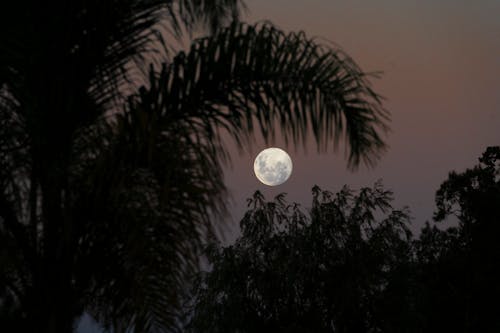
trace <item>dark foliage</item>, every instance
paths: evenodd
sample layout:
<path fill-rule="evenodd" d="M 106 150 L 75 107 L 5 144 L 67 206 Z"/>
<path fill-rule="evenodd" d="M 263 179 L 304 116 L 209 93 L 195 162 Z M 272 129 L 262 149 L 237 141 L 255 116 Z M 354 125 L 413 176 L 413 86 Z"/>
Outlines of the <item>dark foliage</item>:
<path fill-rule="evenodd" d="M 489 147 L 479 160 L 480 164 L 461 173 L 452 172 L 436 193 L 436 206 L 435 220 L 439 222 L 451 216 L 458 218 L 458 226 L 449 228 L 443 231 L 434 226 L 426 225 L 419 239 L 416 243 L 417 263 L 417 273 L 421 284 L 419 296 L 420 310 L 423 315 L 426 331 L 441 332 L 445 331 L 482 332 L 500 332 L 500 323 L 496 319 L 500 309 L 498 302 L 500 295 L 500 245 L 498 238 L 500 231 L 500 147 Z"/>
<path fill-rule="evenodd" d="M 233 245 L 226 247 L 213 246 L 209 248 L 208 258 L 213 267 L 212 271 L 201 275 L 197 285 L 193 320 L 190 324 L 190 329 L 197 332 L 255 332 L 262 331 L 285 332 L 409 332 L 407 313 L 411 312 L 411 297 L 407 272 L 411 261 L 409 219 L 407 210 L 395 210 L 389 205 L 393 195 L 378 183 L 372 188 L 363 188 L 357 193 L 345 187 L 336 194 L 313 187 L 313 208 L 306 214 L 296 205 L 287 205 L 282 195 L 267 203 L 258 191 L 249 202 L 250 209 L 241 222 L 243 235 Z"/>
<path fill-rule="evenodd" d="M 59 0 L 48 3 L 36 1 L 3 1 L 0 6 L 0 325 L 15 331 L 71 332 L 74 320 L 86 311 L 106 327 L 116 332 L 132 329 L 141 332 L 176 331 L 177 313 L 187 275 L 196 269 L 199 249 L 205 237 L 213 232 L 212 218 L 220 219 L 224 212 L 224 187 L 221 165 L 226 159 L 219 132 L 226 129 L 238 142 L 250 139 L 256 129 L 270 140 L 278 126 L 294 143 L 312 131 L 319 147 L 345 139 L 350 164 L 353 168 L 361 161 L 371 164 L 385 148 L 381 135 L 386 129 L 387 117 L 379 96 L 371 90 L 367 77 L 351 59 L 339 50 L 321 46 L 299 33 L 284 34 L 270 24 L 250 26 L 234 21 L 243 6 L 239 0 Z M 164 37 L 180 38 L 201 26 L 213 34 L 195 41 L 190 51 L 176 54 Z"/>
<path fill-rule="evenodd" d="M 268 203 L 258 191 L 249 202 L 249 210 L 241 222 L 242 236 L 232 245 L 224 247 L 213 244 L 206 250 L 211 270 L 200 274 L 194 283 L 194 300 L 189 309 L 189 330 L 195 332 L 498 332 L 500 327 L 496 319 L 500 309 L 500 244 L 498 240 L 500 225 L 500 147 L 489 147 L 480 159 L 479 165 L 462 173 L 452 172 L 437 192 L 435 220 L 439 222 L 454 214 L 459 224 L 444 230 L 427 223 L 416 240 L 412 239 L 408 227 L 409 219 L 407 210 L 394 210 L 390 205 L 391 194 L 378 184 L 355 193 L 345 187 L 335 194 L 314 187 L 312 208 L 306 214 L 298 205 L 287 205 L 282 194 Z"/>

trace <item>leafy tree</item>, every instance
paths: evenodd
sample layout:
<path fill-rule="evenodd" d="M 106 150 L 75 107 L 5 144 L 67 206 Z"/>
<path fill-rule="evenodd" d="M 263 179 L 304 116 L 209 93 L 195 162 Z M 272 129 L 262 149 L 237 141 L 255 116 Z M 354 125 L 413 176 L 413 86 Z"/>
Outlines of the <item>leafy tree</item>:
<path fill-rule="evenodd" d="M 314 187 L 312 208 L 307 214 L 296 204 L 288 205 L 282 195 L 267 203 L 259 191 L 249 201 L 249 210 L 241 221 L 242 235 L 234 244 L 225 247 L 213 244 L 208 249 L 207 256 L 212 269 L 200 275 L 196 284 L 192 318 L 188 327 L 195 332 L 255 332 L 262 331 L 285 332 L 411 332 L 411 292 L 408 271 L 411 261 L 411 234 L 408 228 L 409 216 L 407 210 L 394 210 L 390 204 L 393 195 L 378 183 L 372 188 L 363 188 L 357 193 L 345 187 L 336 194 Z"/>
<path fill-rule="evenodd" d="M 107 327 L 117 332 L 132 329 L 139 331 L 173 330 L 177 325 L 177 312 L 185 276 L 197 266 L 197 253 L 204 236 L 212 231 L 210 217 L 224 213 L 221 164 L 225 155 L 219 131 L 226 129 L 240 145 L 250 140 L 256 128 L 272 140 L 276 126 L 282 129 L 286 138 L 298 142 L 311 128 L 320 148 L 345 137 L 351 167 L 362 161 L 373 163 L 385 146 L 379 134 L 386 129 L 387 113 L 382 109 L 380 97 L 372 91 L 366 75 L 341 51 L 321 46 L 301 33 L 284 34 L 269 24 L 252 27 L 236 22 L 224 29 L 224 23 L 238 13 L 242 5 L 238 0 L 127 0 L 59 1 L 46 4 L 37 1 L 3 2 L 0 9 L 0 310 L 2 323 L 16 325 L 20 331 L 71 332 L 74 319 L 86 310 Z M 167 30 L 180 37 L 183 30 L 192 31 L 200 23 L 209 27 L 214 35 L 195 41 L 189 52 L 172 55 L 172 49 L 163 39 Z"/>
<path fill-rule="evenodd" d="M 440 222 L 453 215 L 459 225 L 442 230 L 428 224 L 424 228 L 419 239 L 416 243 L 416 256 L 418 260 L 418 272 L 421 285 L 420 309 L 426 322 L 426 331 L 436 331 L 497 332 L 500 328 L 496 316 L 500 309 L 497 302 L 500 297 L 500 246 L 497 239 L 500 229 L 500 147 L 489 147 L 483 154 L 478 165 L 461 173 L 451 172 L 436 194 L 437 209 L 434 217 L 435 221 Z"/>
<path fill-rule="evenodd" d="M 500 147 L 489 147 L 480 159 L 480 164 L 461 173 L 452 172 L 436 193 L 436 212 L 433 219 L 438 223 L 453 216 L 455 225 L 444 229 L 427 223 L 416 240 L 410 238 L 407 211 L 394 211 L 390 206 L 390 193 L 377 184 L 373 189 L 365 188 L 357 194 L 346 188 L 335 194 L 314 188 L 312 209 L 306 213 L 296 205 L 287 205 L 282 195 L 267 203 L 258 191 L 249 202 L 249 210 L 241 222 L 243 235 L 232 245 L 224 247 L 212 244 L 206 253 L 212 270 L 200 274 L 195 283 L 194 298 L 190 311 L 189 329 L 194 332 L 252 332 L 256 331 L 325 332 L 496 332 L 500 329 L 496 317 L 500 309 L 497 302 L 500 296 L 500 246 L 496 240 L 500 226 Z"/>

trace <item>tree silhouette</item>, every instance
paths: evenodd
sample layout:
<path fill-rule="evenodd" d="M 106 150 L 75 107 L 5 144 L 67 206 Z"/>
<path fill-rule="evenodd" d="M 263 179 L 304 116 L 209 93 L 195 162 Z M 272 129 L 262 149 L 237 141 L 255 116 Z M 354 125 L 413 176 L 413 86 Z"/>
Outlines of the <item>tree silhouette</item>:
<path fill-rule="evenodd" d="M 409 218 L 407 210 L 394 210 L 390 204 L 392 194 L 378 183 L 372 188 L 363 188 L 357 193 L 345 187 L 336 194 L 314 187 L 312 208 L 307 214 L 296 204 L 288 205 L 281 194 L 272 201 L 267 203 L 261 193 L 257 191 L 249 202 L 249 210 L 241 221 L 242 235 L 232 246 L 210 245 L 208 255 L 211 271 L 203 273 L 195 285 L 195 302 L 193 306 L 193 318 L 188 327 L 194 332 L 255 332 L 262 331 L 285 332 L 412 332 L 413 323 L 404 316 L 410 312 L 411 302 L 407 302 L 411 295 L 407 271 L 411 262 L 411 234 L 408 228 Z"/>
<path fill-rule="evenodd" d="M 480 164 L 461 173 L 452 172 L 436 193 L 436 211 L 433 219 L 438 223 L 454 215 L 456 225 L 444 228 L 426 223 L 417 239 L 412 239 L 408 229 L 409 217 L 406 210 L 393 210 L 390 205 L 391 193 L 378 184 L 355 193 L 346 187 L 334 194 L 314 187 L 312 209 L 306 213 L 296 204 L 288 205 L 281 194 L 268 203 L 258 191 L 249 202 L 249 209 L 241 221 L 242 235 L 234 244 L 223 247 L 214 242 L 206 249 L 211 270 L 199 274 L 194 282 L 193 299 L 187 308 L 187 328 L 192 332 L 446 332 L 497 332 L 500 328 L 495 316 L 500 309 L 496 301 L 500 298 L 500 246 L 497 240 L 500 224 L 500 147 L 489 147 L 479 160 Z"/>
<path fill-rule="evenodd" d="M 221 167 L 225 154 L 220 132 L 225 129 L 240 144 L 249 143 L 255 128 L 272 140 L 276 126 L 282 130 L 286 139 L 297 143 L 312 131 L 319 147 L 326 150 L 328 142 L 337 144 L 344 136 L 352 168 L 361 162 L 373 163 L 385 146 L 379 134 L 386 129 L 387 114 L 363 73 L 350 58 L 339 50 L 321 46 L 299 33 L 284 34 L 270 24 L 249 26 L 236 22 L 223 29 L 224 22 L 238 13 L 242 3 L 235 0 L 188 1 L 158 1 L 152 0 L 102 1 L 42 2 L 33 1 L 10 3 L 0 8 L 0 304 L 2 325 L 16 325 L 19 331 L 67 332 L 72 330 L 73 320 L 86 310 L 106 327 L 118 332 L 130 329 L 141 331 L 175 330 L 184 277 L 197 265 L 197 251 L 205 235 L 212 233 L 210 218 L 224 212 L 224 187 Z M 190 51 L 173 56 L 170 47 L 161 39 L 169 29 L 178 38 L 183 30 L 192 31 L 200 22 L 211 29 L 214 35 L 194 41 Z M 158 63 L 158 59 L 165 61 L 159 70 L 144 64 Z M 138 90 L 136 81 L 147 83 Z"/>
<path fill-rule="evenodd" d="M 448 178 L 440 187 L 436 194 L 437 209 L 434 218 L 438 223 L 451 215 L 458 219 L 458 226 L 448 228 L 443 231 L 434 226 L 426 225 L 416 245 L 420 286 L 420 310 L 426 320 L 426 331 L 440 332 L 444 331 L 497 332 L 500 328 L 495 318 L 500 308 L 496 301 L 500 296 L 499 279 L 500 247 L 497 240 L 500 229 L 500 147 L 488 147 L 479 160 L 480 164 L 461 173 L 451 172 Z"/>

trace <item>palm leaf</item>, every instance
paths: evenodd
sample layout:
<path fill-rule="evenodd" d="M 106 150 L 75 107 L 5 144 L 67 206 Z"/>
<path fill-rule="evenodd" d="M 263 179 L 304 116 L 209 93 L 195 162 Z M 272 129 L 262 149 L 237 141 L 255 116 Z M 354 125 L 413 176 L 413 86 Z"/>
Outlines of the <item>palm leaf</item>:
<path fill-rule="evenodd" d="M 215 29 L 232 17 L 236 17 L 243 5 L 241 0 L 93 0 L 89 1 L 77 0 L 70 3 L 61 0 L 45 4 L 34 1 L 12 2 L 0 5 L 0 89 L 5 83 L 14 97 L 19 100 L 26 99 L 32 92 L 22 91 L 29 81 L 36 89 L 38 83 L 43 86 L 47 82 L 53 83 L 67 79 L 72 83 L 64 85 L 72 89 L 77 88 L 88 93 L 94 102 L 105 104 L 131 92 L 130 86 L 134 86 L 133 81 L 141 78 L 143 65 L 155 59 L 165 59 L 168 46 L 160 47 L 169 30 L 176 38 L 180 38 L 183 31 L 191 31 L 199 25 Z M 86 118 L 94 116 L 87 108 L 80 116 Z M 67 95 L 76 91 L 62 92 Z"/>
<path fill-rule="evenodd" d="M 124 132 L 130 137 L 138 138 L 136 134 L 113 128 L 105 119 L 107 111 L 114 116 L 119 101 L 135 86 L 143 65 L 158 57 L 165 58 L 167 50 L 155 49 L 165 30 L 178 35 L 181 31 L 194 29 L 200 20 L 212 28 L 223 25 L 230 13 L 239 11 L 240 1 L 216 0 L 207 1 L 187 0 L 78 0 L 69 2 L 60 0 L 46 4 L 30 0 L 21 2 L 1 2 L 0 8 L 0 228 L 23 249 L 23 259 L 15 262 L 19 275 L 8 279 L 17 283 L 23 273 L 23 299 L 17 301 L 23 308 L 23 319 L 35 317 L 48 317 L 39 314 L 47 309 L 26 306 L 44 300 L 32 300 L 31 289 L 57 297 L 60 290 L 49 291 L 33 282 L 33 276 L 47 275 L 49 280 L 56 275 L 45 262 L 60 260 L 63 271 L 72 271 L 71 276 L 66 282 L 76 289 L 75 294 L 84 302 L 82 294 L 109 287 L 104 277 L 96 273 L 88 258 L 100 258 L 95 245 L 104 240 L 93 231 L 109 231 L 100 235 L 111 235 L 110 226 L 121 216 L 113 194 L 108 191 L 99 193 L 109 197 L 89 198 L 89 194 L 95 194 L 91 180 L 100 180 L 102 184 L 110 184 L 99 177 L 111 174 L 104 167 L 122 166 L 122 162 L 131 164 L 117 171 L 110 188 L 119 190 L 142 168 L 133 161 L 138 156 L 137 147 L 126 146 L 120 160 L 113 160 L 112 152 L 120 151 L 116 145 L 123 143 Z M 172 259 L 169 274 L 175 278 L 175 264 L 185 259 L 181 255 L 189 246 L 185 236 L 179 243 L 179 251 L 174 239 L 169 238 L 170 253 L 179 254 L 180 259 Z M 177 226 L 183 229 L 188 217 L 198 221 L 207 210 L 199 210 L 206 199 L 206 190 L 202 188 L 195 212 L 186 216 Z M 54 209 L 64 213 L 65 218 L 57 221 L 45 218 L 44 203 L 49 203 Z M 202 153 L 198 147 L 191 147 L 195 152 L 181 159 L 186 164 L 176 168 L 190 168 Z M 169 191 L 172 202 L 181 200 L 182 189 Z M 74 304 L 65 304 L 73 315 L 79 315 L 80 307 L 73 308 Z M 61 254 L 47 254 L 46 247 L 62 249 Z M 86 167 L 101 174 L 92 176 L 84 171 Z M 111 252 L 109 257 L 121 262 L 117 253 Z M 89 271 L 80 271 L 76 262 L 80 263 Z M 138 222 L 137 212 L 128 219 Z M 190 229 L 184 229 L 196 235 L 202 231 Z M 133 196 L 125 196 L 123 200 L 135 201 Z M 102 223 L 101 228 L 93 229 L 95 223 Z M 60 200 L 62 192 L 67 199 L 64 203 Z M 38 261 L 36 267 L 32 266 L 30 260 Z M 7 248 L 7 240 L 1 247 L 2 251 Z M 105 210 L 104 203 L 110 203 L 109 209 Z M 93 146 L 81 149 L 85 143 Z M 65 318 L 61 321 L 70 322 L 72 318 Z M 218 194 L 209 198 L 216 201 Z M 0 271 L 0 280 L 6 276 Z M 94 134 L 104 134 L 99 139 Z M 170 149 L 182 149 L 180 145 Z"/>
<path fill-rule="evenodd" d="M 381 135 L 387 130 L 388 114 L 382 107 L 380 96 L 373 91 L 368 78 L 373 75 L 364 73 L 350 58 L 341 51 L 321 46 L 301 33 L 286 34 L 269 24 L 250 26 L 234 22 L 230 27 L 222 30 L 214 36 L 197 40 L 188 53 L 181 53 L 174 58 L 171 64 L 164 66 L 159 76 L 159 82 L 163 84 L 158 101 L 162 106 L 165 119 L 183 119 L 188 122 L 202 122 L 212 134 L 220 128 L 226 129 L 240 143 L 248 140 L 256 126 L 266 139 L 273 139 L 279 127 L 286 141 L 304 142 L 311 130 L 320 150 L 325 151 L 331 142 L 335 146 L 344 138 L 348 151 L 349 166 L 356 167 L 361 160 L 372 166 L 386 146 Z"/>
<path fill-rule="evenodd" d="M 225 192 L 217 146 L 213 145 L 201 127 L 195 131 L 181 122 L 166 123 L 161 121 L 161 110 L 154 99 L 159 93 L 155 84 L 156 77 L 151 77 L 151 89 L 130 98 L 127 109 L 116 117 L 114 123 L 94 127 L 82 132 L 75 151 L 80 162 L 74 170 L 74 185 L 81 190 L 75 201 L 77 214 L 82 220 L 77 224 L 85 229 L 79 233 L 86 236 L 79 242 L 77 263 L 82 276 L 87 275 L 87 281 L 81 281 L 83 286 L 90 285 L 83 293 L 89 295 L 86 308 L 97 320 L 116 331 L 131 329 L 142 332 L 169 331 L 175 330 L 183 296 L 184 283 L 197 267 L 201 244 L 214 230 L 211 220 L 214 216 L 220 218 L 224 213 L 223 197 Z"/>

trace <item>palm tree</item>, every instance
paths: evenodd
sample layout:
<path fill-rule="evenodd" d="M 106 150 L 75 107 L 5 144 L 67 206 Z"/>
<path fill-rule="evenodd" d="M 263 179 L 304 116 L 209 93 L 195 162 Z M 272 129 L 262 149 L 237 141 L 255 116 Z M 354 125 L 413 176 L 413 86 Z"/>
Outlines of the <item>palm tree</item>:
<path fill-rule="evenodd" d="M 224 213 L 224 188 L 221 166 L 226 156 L 221 136 L 224 130 L 241 145 L 249 143 L 256 128 L 268 139 L 273 139 L 276 126 L 281 129 L 286 140 L 298 143 L 312 130 L 319 147 L 325 151 L 330 141 L 335 145 L 345 136 L 350 167 L 356 167 L 361 160 L 372 165 L 385 147 L 380 133 L 386 130 L 387 114 L 364 74 L 351 59 L 339 50 L 321 46 L 301 33 L 285 34 L 269 24 L 250 26 L 236 22 L 222 29 L 225 20 L 236 15 L 242 4 L 235 0 L 191 0 L 165 1 L 153 0 L 101 1 L 93 0 L 43 4 L 33 1 L 15 3 L 0 10 L 0 318 L 6 324 L 24 325 L 17 329 L 45 332 L 71 332 L 74 319 L 86 310 L 106 327 L 118 332 L 133 328 L 137 331 L 173 330 L 177 326 L 176 311 L 181 301 L 183 280 L 196 267 L 198 250 L 205 236 L 213 231 L 212 219 Z M 168 30 L 178 37 L 183 30 L 192 31 L 200 22 L 211 29 L 212 35 L 194 42 L 189 52 L 180 52 L 175 57 L 161 38 Z M 142 73 L 147 73 L 146 84 L 132 94 Z M 165 62 L 144 71 L 147 63 L 157 63 L 162 56 Z"/>
<path fill-rule="evenodd" d="M 74 207 L 77 199 L 74 170 L 84 165 L 75 156 L 86 131 L 115 109 L 128 80 L 133 80 L 143 64 L 152 60 L 143 58 L 154 53 L 149 50 L 159 30 L 170 30 L 178 37 L 182 28 L 192 29 L 197 22 L 204 22 L 214 29 L 240 8 L 238 0 L 174 1 L 163 0 L 87 1 L 54 1 L 48 4 L 31 1 L 2 3 L 0 11 L 0 96 L 1 146 L 0 150 L 1 188 L 0 211 L 2 227 L 2 251 L 10 265 L 2 265 L 2 289 L 4 294 L 23 310 L 16 312 L 24 322 L 30 323 L 40 331 L 70 331 L 73 317 L 80 313 L 85 306 L 76 290 L 80 283 L 74 273 L 81 267 L 76 254 L 84 245 L 86 223 L 79 222 L 80 217 Z"/>

